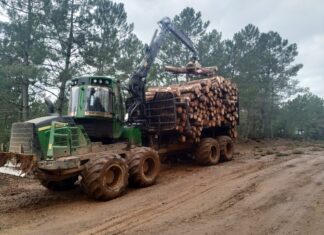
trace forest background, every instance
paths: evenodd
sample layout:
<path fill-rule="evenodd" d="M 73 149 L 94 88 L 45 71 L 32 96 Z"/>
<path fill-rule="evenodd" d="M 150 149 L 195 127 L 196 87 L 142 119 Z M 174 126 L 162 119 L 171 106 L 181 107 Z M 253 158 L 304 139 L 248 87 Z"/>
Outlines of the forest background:
<path fill-rule="evenodd" d="M 10 130 L 12 122 L 23 121 L 48 114 L 44 98 L 50 96 L 55 102 L 56 111 L 60 114 L 66 114 L 69 89 L 69 80 L 73 77 L 83 75 L 107 75 L 126 83 L 140 61 L 144 51 L 145 45 L 134 32 L 134 24 L 128 22 L 124 4 L 105 0 L 0 0 L 0 9 L 9 19 L 0 23 L 0 143 L 8 143 L 10 136 Z M 219 75 L 231 79 L 238 85 L 240 93 L 240 119 L 239 134 L 240 138 L 273 138 L 324 139 L 324 100 L 310 92 L 308 88 L 299 86 L 296 76 L 302 68 L 302 64 L 294 62 L 298 53 L 297 45 L 288 41 L 275 31 L 261 32 L 256 25 L 248 24 L 228 39 L 223 39 L 221 32 L 210 27 L 210 22 L 204 20 L 200 11 L 190 7 L 186 7 L 172 19 L 173 23 L 194 41 L 200 57 L 200 63 L 204 66 L 217 66 Z M 188 78 L 168 74 L 163 69 L 165 65 L 183 66 L 189 61 L 190 52 L 170 34 L 161 49 L 147 80 L 149 86 L 159 86 L 182 82 Z"/>

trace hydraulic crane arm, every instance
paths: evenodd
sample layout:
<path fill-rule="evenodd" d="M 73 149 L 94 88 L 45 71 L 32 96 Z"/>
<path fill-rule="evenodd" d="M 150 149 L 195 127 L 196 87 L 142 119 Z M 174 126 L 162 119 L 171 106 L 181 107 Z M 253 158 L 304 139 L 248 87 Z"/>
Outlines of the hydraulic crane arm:
<path fill-rule="evenodd" d="M 186 46 L 193 54 L 192 56 L 193 60 L 197 60 L 198 58 L 198 54 L 190 38 L 184 33 L 176 28 L 171 22 L 170 18 L 166 17 L 165 17 L 158 23 L 162 26 L 161 27 L 166 29 L 170 32 Z"/>
<path fill-rule="evenodd" d="M 150 70 L 159 51 L 161 46 L 165 40 L 168 31 L 171 33 L 178 39 L 193 53 L 192 58 L 195 62 L 198 58 L 198 55 L 193 43 L 188 36 L 176 28 L 168 17 L 166 17 L 161 20 L 158 23 L 161 29 L 159 33 L 157 29 L 154 34 L 150 44 L 146 49 L 145 54 L 140 64 L 136 70 L 132 75 L 129 80 L 128 89 L 131 94 L 131 102 L 128 106 L 128 110 L 127 110 L 129 121 L 132 122 L 132 118 L 135 111 L 141 112 L 138 114 L 135 116 L 143 116 L 143 105 L 145 101 L 145 90 L 146 78 Z"/>

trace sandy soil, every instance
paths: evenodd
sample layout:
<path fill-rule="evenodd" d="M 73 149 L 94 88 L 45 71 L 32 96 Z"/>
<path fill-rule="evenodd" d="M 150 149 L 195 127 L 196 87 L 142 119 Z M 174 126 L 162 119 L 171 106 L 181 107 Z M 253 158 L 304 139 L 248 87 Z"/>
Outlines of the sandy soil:
<path fill-rule="evenodd" d="M 78 189 L 60 193 L 49 192 L 32 179 L 23 179 L 4 175 L 0 175 L 0 234 L 188 234 L 324 234 L 324 145 L 284 141 L 239 143 L 236 149 L 236 156 L 233 161 L 219 164 L 211 167 L 200 167 L 189 161 L 164 164 L 157 184 L 151 187 L 139 189 L 129 189 L 126 195 L 108 202 L 97 202 L 90 200 Z"/>

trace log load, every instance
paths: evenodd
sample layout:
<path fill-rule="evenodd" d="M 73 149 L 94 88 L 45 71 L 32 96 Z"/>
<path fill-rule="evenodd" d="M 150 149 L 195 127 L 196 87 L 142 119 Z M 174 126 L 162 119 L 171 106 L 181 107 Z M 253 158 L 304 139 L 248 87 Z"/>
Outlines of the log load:
<path fill-rule="evenodd" d="M 155 113 L 155 116 L 159 116 L 159 118 L 166 117 L 162 120 L 166 123 L 172 119 L 172 109 L 167 110 L 160 107 L 163 104 L 158 101 L 163 102 L 167 96 L 165 94 L 171 95 L 176 98 L 175 117 L 175 124 L 173 127 L 179 135 L 178 141 L 183 143 L 186 142 L 199 142 L 203 129 L 207 128 L 229 126 L 229 134 L 233 139 L 237 138 L 237 134 L 236 127 L 239 121 L 238 98 L 238 90 L 235 84 L 228 80 L 227 80 L 220 76 L 212 77 L 188 82 L 180 84 L 176 84 L 164 87 L 150 87 L 146 92 L 146 101 L 155 103 L 156 110 L 160 110 Z M 169 116 L 169 120 L 165 118 Z"/>
<path fill-rule="evenodd" d="M 211 77 L 216 75 L 218 68 L 215 66 L 212 67 L 190 66 L 190 64 L 185 67 L 179 67 L 169 66 L 165 66 L 165 71 L 170 72 L 174 74 L 189 74 L 205 76 Z"/>

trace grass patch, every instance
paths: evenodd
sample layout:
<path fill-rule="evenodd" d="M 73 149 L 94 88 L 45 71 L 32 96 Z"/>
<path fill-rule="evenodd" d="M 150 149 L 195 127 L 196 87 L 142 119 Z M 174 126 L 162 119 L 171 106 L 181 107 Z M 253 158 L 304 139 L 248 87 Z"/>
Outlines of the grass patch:
<path fill-rule="evenodd" d="M 280 152 L 276 153 L 276 156 L 279 157 L 289 156 L 291 154 L 287 153 L 281 153 Z"/>
<path fill-rule="evenodd" d="M 291 153 L 296 154 L 304 154 L 304 151 L 300 150 L 295 150 Z"/>

